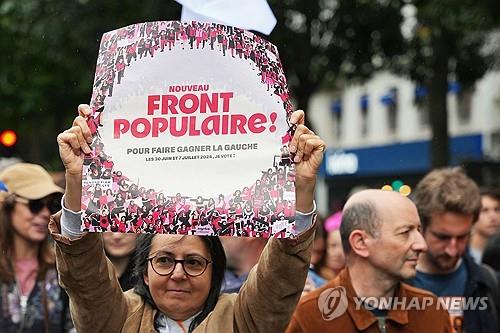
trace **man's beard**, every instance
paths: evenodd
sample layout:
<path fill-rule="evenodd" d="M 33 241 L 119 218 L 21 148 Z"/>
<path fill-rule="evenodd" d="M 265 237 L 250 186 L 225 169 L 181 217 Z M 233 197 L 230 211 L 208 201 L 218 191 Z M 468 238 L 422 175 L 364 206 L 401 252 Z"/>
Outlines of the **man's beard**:
<path fill-rule="evenodd" d="M 459 256 L 455 257 L 451 257 L 445 254 L 440 254 L 442 255 L 435 256 L 429 252 L 425 253 L 425 254 L 433 266 L 435 266 L 438 270 L 443 271 L 449 272 L 453 270 L 456 266 L 457 263 L 460 258 Z"/>

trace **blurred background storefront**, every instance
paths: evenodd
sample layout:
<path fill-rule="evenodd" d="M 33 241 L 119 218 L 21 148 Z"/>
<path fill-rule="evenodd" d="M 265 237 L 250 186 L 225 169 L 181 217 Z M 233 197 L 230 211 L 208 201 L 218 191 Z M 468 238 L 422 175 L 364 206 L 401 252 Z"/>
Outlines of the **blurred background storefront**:
<path fill-rule="evenodd" d="M 432 168 L 430 149 L 429 109 L 427 105 L 427 92 L 425 87 L 420 87 L 408 80 L 388 73 L 378 73 L 370 80 L 363 84 L 349 86 L 342 91 L 317 94 L 312 98 L 310 110 L 310 119 L 318 133 L 327 140 L 328 147 L 322 168 L 323 181 L 321 206 L 323 211 L 336 211 L 352 191 L 366 187 L 379 189 L 385 185 L 401 191 L 408 194 L 420 178 Z M 450 165 L 463 167 L 481 185 L 500 186 L 500 88 L 500 72 L 489 72 L 471 88 L 463 90 L 459 82 L 449 82 L 447 101 L 449 116 L 449 127 Z M 320 110 L 330 109 L 330 117 L 326 119 Z"/>

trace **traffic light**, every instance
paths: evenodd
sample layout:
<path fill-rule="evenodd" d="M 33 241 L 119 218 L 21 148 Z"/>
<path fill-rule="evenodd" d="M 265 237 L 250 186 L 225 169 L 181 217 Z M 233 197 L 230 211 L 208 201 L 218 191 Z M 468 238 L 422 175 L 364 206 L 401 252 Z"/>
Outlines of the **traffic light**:
<path fill-rule="evenodd" d="M 1 131 L 0 134 L 0 157 L 11 157 L 14 155 L 17 141 L 17 135 L 15 131 L 9 129 Z"/>

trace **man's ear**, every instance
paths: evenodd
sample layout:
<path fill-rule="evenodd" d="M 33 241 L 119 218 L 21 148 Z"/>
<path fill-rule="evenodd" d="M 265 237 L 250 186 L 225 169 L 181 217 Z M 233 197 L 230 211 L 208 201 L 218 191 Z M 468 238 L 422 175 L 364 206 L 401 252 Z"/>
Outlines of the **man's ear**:
<path fill-rule="evenodd" d="M 349 241 L 352 251 L 357 255 L 361 257 L 366 258 L 370 255 L 370 251 L 368 247 L 367 241 L 369 241 L 368 238 L 369 237 L 366 232 L 362 230 L 357 229 L 352 231 L 349 237 Z"/>

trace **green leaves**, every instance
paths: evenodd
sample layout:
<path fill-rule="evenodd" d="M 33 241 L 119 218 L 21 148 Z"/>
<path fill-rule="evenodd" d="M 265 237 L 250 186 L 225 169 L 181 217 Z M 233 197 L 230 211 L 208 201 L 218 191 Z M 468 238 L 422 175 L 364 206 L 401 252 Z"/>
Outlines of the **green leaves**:
<path fill-rule="evenodd" d="M 179 5 L 172 1 L 156 0 L 141 2 L 126 0 L 99 1 L 95 0 L 78 1 L 50 0 L 3 0 L 0 5 L 0 102 L 0 131 L 4 125 L 12 127 L 19 133 L 19 157 L 30 161 L 59 166 L 55 136 L 69 126 L 79 103 L 89 103 L 100 38 L 104 32 L 134 23 L 153 20 L 174 20 L 180 17 Z"/>

